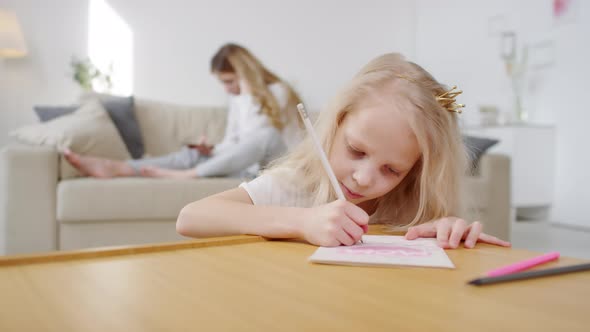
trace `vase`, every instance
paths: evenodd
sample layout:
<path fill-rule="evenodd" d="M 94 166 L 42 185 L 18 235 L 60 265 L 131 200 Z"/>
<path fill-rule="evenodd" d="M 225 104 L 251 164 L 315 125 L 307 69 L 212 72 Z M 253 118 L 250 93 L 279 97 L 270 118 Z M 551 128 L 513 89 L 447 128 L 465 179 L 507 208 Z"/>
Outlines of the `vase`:
<path fill-rule="evenodd" d="M 513 109 L 514 118 L 514 122 L 519 123 L 526 123 L 528 120 L 528 113 L 524 107 L 523 108 L 522 97 L 518 94 L 517 93 L 514 97 L 514 106 L 513 104 L 514 110 Z"/>

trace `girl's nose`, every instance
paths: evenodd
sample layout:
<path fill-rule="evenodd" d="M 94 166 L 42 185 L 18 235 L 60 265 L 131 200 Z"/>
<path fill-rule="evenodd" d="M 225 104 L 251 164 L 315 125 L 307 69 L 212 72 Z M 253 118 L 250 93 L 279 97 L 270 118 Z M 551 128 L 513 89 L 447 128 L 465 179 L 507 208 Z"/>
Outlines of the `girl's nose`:
<path fill-rule="evenodd" d="M 359 187 L 366 187 L 370 185 L 373 178 L 373 171 L 367 166 L 363 166 L 365 167 L 360 167 L 358 168 L 354 171 L 352 176 L 354 181 L 356 182 Z"/>

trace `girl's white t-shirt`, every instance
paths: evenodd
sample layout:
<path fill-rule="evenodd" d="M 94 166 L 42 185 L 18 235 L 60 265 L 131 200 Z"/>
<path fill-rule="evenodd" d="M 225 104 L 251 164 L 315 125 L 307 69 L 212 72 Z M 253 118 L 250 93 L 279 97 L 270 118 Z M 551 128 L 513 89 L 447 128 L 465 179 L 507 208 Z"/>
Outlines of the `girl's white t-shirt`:
<path fill-rule="evenodd" d="M 304 192 L 296 190 L 287 180 L 281 179 L 279 180 L 270 174 L 263 174 L 258 177 L 248 182 L 241 183 L 240 187 L 245 189 L 249 195 L 254 205 L 278 206 L 291 207 L 311 207 L 313 203 L 310 195 L 304 193 Z"/>
<path fill-rule="evenodd" d="M 295 187 L 282 177 L 279 179 L 275 176 L 271 175 L 267 173 L 263 173 L 262 175 L 248 182 L 241 183 L 239 187 L 245 189 L 252 201 L 254 205 L 265 206 L 276 206 L 289 207 L 308 208 L 313 206 L 313 197 L 305 192 L 294 189 Z M 376 214 L 371 214 L 369 223 L 379 223 L 373 219 Z"/>

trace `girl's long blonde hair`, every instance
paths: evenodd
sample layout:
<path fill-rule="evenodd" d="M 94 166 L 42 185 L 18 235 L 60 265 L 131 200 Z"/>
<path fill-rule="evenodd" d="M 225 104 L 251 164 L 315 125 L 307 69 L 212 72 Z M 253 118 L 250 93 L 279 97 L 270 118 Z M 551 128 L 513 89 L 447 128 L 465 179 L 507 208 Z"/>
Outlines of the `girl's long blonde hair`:
<path fill-rule="evenodd" d="M 276 128 L 280 130 L 286 125 L 285 121 L 290 121 L 297 118 L 297 114 L 296 105 L 301 102 L 301 99 L 291 86 L 269 70 L 250 52 L 245 48 L 239 45 L 233 43 L 229 43 L 222 46 L 216 53 L 211 60 L 211 72 L 223 72 L 236 73 L 239 78 L 244 80 L 248 83 L 254 100 L 260 104 L 262 113 L 269 117 L 272 125 Z M 287 103 L 285 109 L 282 110 L 274 94 L 270 91 L 269 86 L 274 83 L 281 83 L 287 93 Z"/>
<path fill-rule="evenodd" d="M 466 167 L 466 155 L 456 117 L 456 113 L 443 106 L 436 98 L 448 90 L 422 68 L 414 63 L 405 60 L 401 55 L 392 53 L 380 56 L 368 63 L 336 97 L 331 104 L 320 115 L 315 125 L 318 136 L 325 151 L 330 153 L 337 129 L 347 114 L 354 111 L 363 111 L 359 107 L 360 102 L 367 98 L 378 98 L 382 102 L 394 102 L 406 115 L 409 123 L 417 139 L 421 154 L 420 158 L 399 185 L 390 192 L 379 199 L 376 211 L 371 217 L 371 223 L 385 223 L 393 225 L 400 229 L 450 215 L 458 215 L 462 212 L 460 203 L 461 179 Z M 309 137 L 307 137 L 290 154 L 275 162 L 267 171 L 278 179 L 286 181 L 297 189 L 314 196 L 312 205 L 319 205 L 335 200 L 336 196 Z"/>

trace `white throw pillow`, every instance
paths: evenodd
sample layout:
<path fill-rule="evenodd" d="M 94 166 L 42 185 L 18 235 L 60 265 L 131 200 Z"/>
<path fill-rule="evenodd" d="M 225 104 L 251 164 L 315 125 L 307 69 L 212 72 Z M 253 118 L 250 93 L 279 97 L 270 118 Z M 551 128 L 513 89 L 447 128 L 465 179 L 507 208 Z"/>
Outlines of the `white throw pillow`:
<path fill-rule="evenodd" d="M 10 135 L 26 143 L 32 144 L 54 146 L 59 152 L 67 148 L 79 154 L 118 160 L 123 160 L 131 158 L 121 137 L 103 106 L 95 99 L 84 104 L 73 113 L 59 117 L 47 122 L 24 126 L 11 132 Z M 62 155 L 60 169 L 62 179 L 80 176 L 79 172 L 66 161 Z"/>

